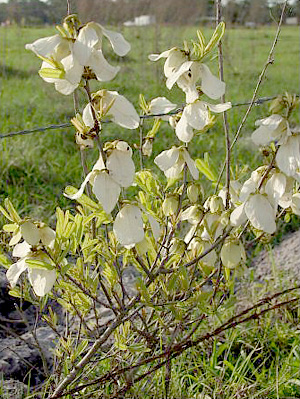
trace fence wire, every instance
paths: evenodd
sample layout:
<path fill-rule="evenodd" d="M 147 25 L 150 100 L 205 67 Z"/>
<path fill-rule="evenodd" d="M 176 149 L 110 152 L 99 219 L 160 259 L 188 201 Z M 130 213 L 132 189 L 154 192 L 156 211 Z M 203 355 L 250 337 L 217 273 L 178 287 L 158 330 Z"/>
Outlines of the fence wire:
<path fill-rule="evenodd" d="M 6 134 L 0 135 L 0 139 L 22 135 L 25 135 L 35 133 L 42 133 L 49 130 L 58 129 L 62 129 L 67 128 L 73 126 L 70 122 L 59 124 L 52 124 L 48 126 L 42 127 L 38 127 L 31 129 L 22 130 L 20 131 L 10 132 Z M 183 109 L 184 105 L 183 105 L 175 110 L 168 113 L 154 114 L 144 115 L 140 116 L 140 119 L 148 119 L 165 116 L 170 116 L 175 115 Z M 272 96 L 270 97 L 261 97 L 254 101 L 253 105 L 261 105 L 266 102 L 270 101 L 276 98 L 278 96 Z M 241 102 L 232 104 L 232 107 L 244 106 L 249 105 L 252 101 Z M 113 123 L 109 119 L 101 122 L 102 123 Z"/>

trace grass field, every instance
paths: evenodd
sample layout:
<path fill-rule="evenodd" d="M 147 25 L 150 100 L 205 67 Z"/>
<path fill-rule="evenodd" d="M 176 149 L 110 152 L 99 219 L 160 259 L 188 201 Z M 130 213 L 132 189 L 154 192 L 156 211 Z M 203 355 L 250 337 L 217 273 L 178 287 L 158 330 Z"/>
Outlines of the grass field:
<path fill-rule="evenodd" d="M 67 184 L 79 185 L 82 175 L 79 155 L 73 139 L 74 130 L 70 128 L 4 139 L 0 140 L 1 152 L 1 173 L 0 194 L 1 200 L 7 196 L 13 197 L 16 207 L 23 213 L 30 213 L 36 216 L 44 215 L 49 216 L 58 204 L 65 207 L 70 203 L 60 195 Z M 54 86 L 43 82 L 37 73 L 41 61 L 31 52 L 25 50 L 24 45 L 44 36 L 55 34 L 55 28 L 39 28 L 3 27 L 0 30 L 0 66 L 1 82 L 0 105 L 1 134 L 52 124 L 68 122 L 74 113 L 72 96 L 65 97 L 55 91 Z M 175 87 L 170 93 L 164 84 L 164 78 L 162 70 L 163 62 L 151 63 L 146 56 L 153 52 L 159 52 L 176 45 L 181 45 L 183 39 L 195 38 L 196 27 L 160 27 L 137 28 L 125 28 L 123 34 L 132 43 L 132 50 L 125 59 L 106 56 L 113 63 L 121 62 L 122 69 L 114 81 L 106 83 L 105 87 L 118 90 L 137 105 L 139 93 L 144 93 L 147 100 L 159 96 L 167 96 L 171 101 L 181 104 L 184 100 L 182 93 Z M 268 27 L 255 30 L 235 29 L 227 29 L 224 40 L 225 78 L 227 86 L 226 98 L 233 103 L 243 102 L 249 100 L 272 43 L 276 28 Z M 296 28 L 284 27 L 276 50 L 274 65 L 270 66 L 258 96 L 272 96 L 287 91 L 296 93 L 299 89 L 299 63 L 298 32 Z M 266 115 L 268 104 L 255 108 L 243 132 L 243 138 L 233 155 L 233 165 L 257 164 L 258 151 L 251 145 L 248 139 L 253 128 L 255 120 Z M 224 151 L 222 126 L 219 121 L 209 133 L 193 141 L 193 154 L 198 156 L 207 150 L 213 159 L 219 160 Z M 138 133 L 107 125 L 103 133 L 105 139 L 123 137 L 131 143 L 138 143 Z M 164 124 L 154 147 L 154 157 L 174 137 L 173 132 Z M 244 114 L 246 107 L 240 106 L 232 109 L 229 113 L 230 130 L 233 136 Z M 89 152 L 88 158 L 91 165 L 97 155 L 94 150 Z M 217 64 L 216 60 L 211 63 L 211 69 L 217 74 Z M 208 38 L 212 30 L 204 28 L 204 34 Z M 84 104 L 85 99 L 80 96 L 80 104 Z"/>
<path fill-rule="evenodd" d="M 224 399 L 265 397 L 271 399 L 300 397 L 300 358 L 299 313 L 297 307 L 284 310 L 278 310 L 260 321 L 248 323 L 226 333 L 221 337 L 183 355 L 175 366 L 171 390 L 172 397 L 195 398 L 204 387 L 210 398 Z M 68 183 L 78 187 L 82 180 L 80 156 L 74 141 L 74 129 L 68 128 L 8 138 L 0 140 L 0 204 L 8 195 L 23 216 L 28 215 L 50 219 L 57 205 L 67 208 L 71 202 L 62 196 L 64 188 Z M 65 97 L 55 91 L 54 87 L 42 81 L 37 73 L 41 62 L 32 53 L 25 50 L 24 45 L 38 38 L 54 34 L 54 28 L 31 28 L 9 27 L 0 29 L 0 71 L 1 77 L 0 110 L 1 135 L 21 130 L 68 122 L 74 113 L 72 96 Z M 104 86 L 122 93 L 137 106 L 139 93 L 143 93 L 148 100 L 157 96 L 167 96 L 171 101 L 181 104 L 184 100 L 182 93 L 176 88 L 170 92 L 165 88 L 161 62 L 153 64 L 147 59 L 148 54 L 161 51 L 181 44 L 183 39 L 195 38 L 196 27 L 125 28 L 123 34 L 132 44 L 132 50 L 124 60 L 111 56 L 107 56 L 111 63 L 121 62 L 122 69 L 116 79 Z M 258 77 L 267 58 L 276 30 L 275 26 L 255 30 L 235 29 L 227 30 L 224 40 L 224 65 L 227 88 L 226 98 L 234 104 L 250 100 Z M 259 97 L 274 96 L 285 91 L 299 94 L 299 33 L 297 28 L 283 27 L 275 55 L 274 64 L 270 66 L 259 93 Z M 259 165 L 260 155 L 249 139 L 255 120 L 267 116 L 268 104 L 255 107 L 243 131 L 241 139 L 233 153 L 233 168 Z M 219 120 L 208 133 L 194 140 L 190 150 L 199 157 L 207 151 L 216 167 L 224 154 L 224 144 L 222 125 Z M 104 140 L 124 137 L 131 145 L 139 143 L 138 132 L 121 129 L 111 124 L 106 126 L 103 132 Z M 165 124 L 158 135 L 150 162 L 158 152 L 174 143 L 174 132 Z M 236 131 L 246 110 L 246 106 L 236 106 L 228 113 L 231 137 Z M 157 397 L 161 394 L 162 377 L 159 373 L 156 377 Z M 87 155 L 90 166 L 97 157 L 97 151 L 90 150 Z M 216 61 L 211 63 L 211 69 L 217 74 Z M 207 27 L 203 32 L 207 38 L 211 32 Z M 227 309 L 220 309 L 220 314 L 225 317 Z M 79 103 L 83 106 L 85 99 L 81 94 Z M 143 385 L 136 388 L 143 392 Z"/>

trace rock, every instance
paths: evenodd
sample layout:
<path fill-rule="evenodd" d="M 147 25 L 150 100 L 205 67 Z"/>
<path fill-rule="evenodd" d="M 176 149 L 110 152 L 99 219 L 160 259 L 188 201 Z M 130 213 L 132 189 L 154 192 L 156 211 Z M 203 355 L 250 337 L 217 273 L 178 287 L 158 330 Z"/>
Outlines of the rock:
<path fill-rule="evenodd" d="M 24 398 L 28 391 L 28 389 L 27 385 L 23 384 L 22 382 L 10 379 L 2 381 L 1 380 L 1 384 L 2 396 L 0 396 L 1 399 L 19 399 Z"/>
<path fill-rule="evenodd" d="M 49 369 L 51 371 L 53 356 L 52 351 L 55 346 L 55 341 L 56 337 L 53 331 L 48 327 L 41 327 L 36 329 L 35 333 L 40 349 L 40 351 L 31 333 L 26 333 L 17 338 L 10 337 L 0 340 L 0 351 L 1 355 L 0 362 L 0 373 L 2 373 L 5 379 L 9 378 L 23 382 L 30 381 L 30 385 L 33 386 L 41 383 L 45 378 L 42 359 L 41 355 L 41 351 Z"/>

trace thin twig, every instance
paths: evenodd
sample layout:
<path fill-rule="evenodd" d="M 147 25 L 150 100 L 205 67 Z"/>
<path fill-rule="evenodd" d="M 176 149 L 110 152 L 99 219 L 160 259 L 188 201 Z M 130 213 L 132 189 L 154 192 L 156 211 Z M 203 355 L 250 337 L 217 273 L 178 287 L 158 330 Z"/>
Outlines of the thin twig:
<path fill-rule="evenodd" d="M 236 134 L 231 144 L 230 150 L 232 150 L 239 137 L 247 119 L 253 107 L 258 92 L 269 65 L 273 64 L 274 60 L 273 57 L 276 45 L 277 45 L 280 33 L 284 15 L 287 4 L 287 0 L 286 0 L 283 5 L 280 18 L 275 36 L 269 53 L 266 61 L 259 77 L 255 88 L 253 94 L 251 101 L 247 110 L 239 126 Z M 225 161 L 221 170 L 216 187 L 216 191 L 217 191 L 226 165 Z"/>
<path fill-rule="evenodd" d="M 225 138 L 226 158 L 226 186 L 225 184 L 226 190 L 226 194 L 225 209 L 229 209 L 230 197 L 230 169 L 231 151 L 231 147 L 229 133 L 229 127 L 227 115 L 226 110 L 223 114 L 223 125 Z M 223 54 L 222 41 L 220 40 L 218 44 L 218 50 L 219 72 L 220 81 L 224 81 L 224 71 Z M 222 11 L 221 0 L 216 0 L 216 25 L 220 24 L 222 17 Z M 226 103 L 225 94 L 223 94 L 221 98 L 222 103 Z"/>

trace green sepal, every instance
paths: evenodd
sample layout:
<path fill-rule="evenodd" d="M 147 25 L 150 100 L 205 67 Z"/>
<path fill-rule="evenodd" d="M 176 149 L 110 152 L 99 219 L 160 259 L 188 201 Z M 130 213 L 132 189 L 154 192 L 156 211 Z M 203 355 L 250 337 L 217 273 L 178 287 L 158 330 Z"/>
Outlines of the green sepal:
<path fill-rule="evenodd" d="M 50 68 L 43 68 L 38 71 L 39 75 L 43 78 L 59 79 L 63 79 L 65 77 L 65 73 L 63 70 Z"/>

